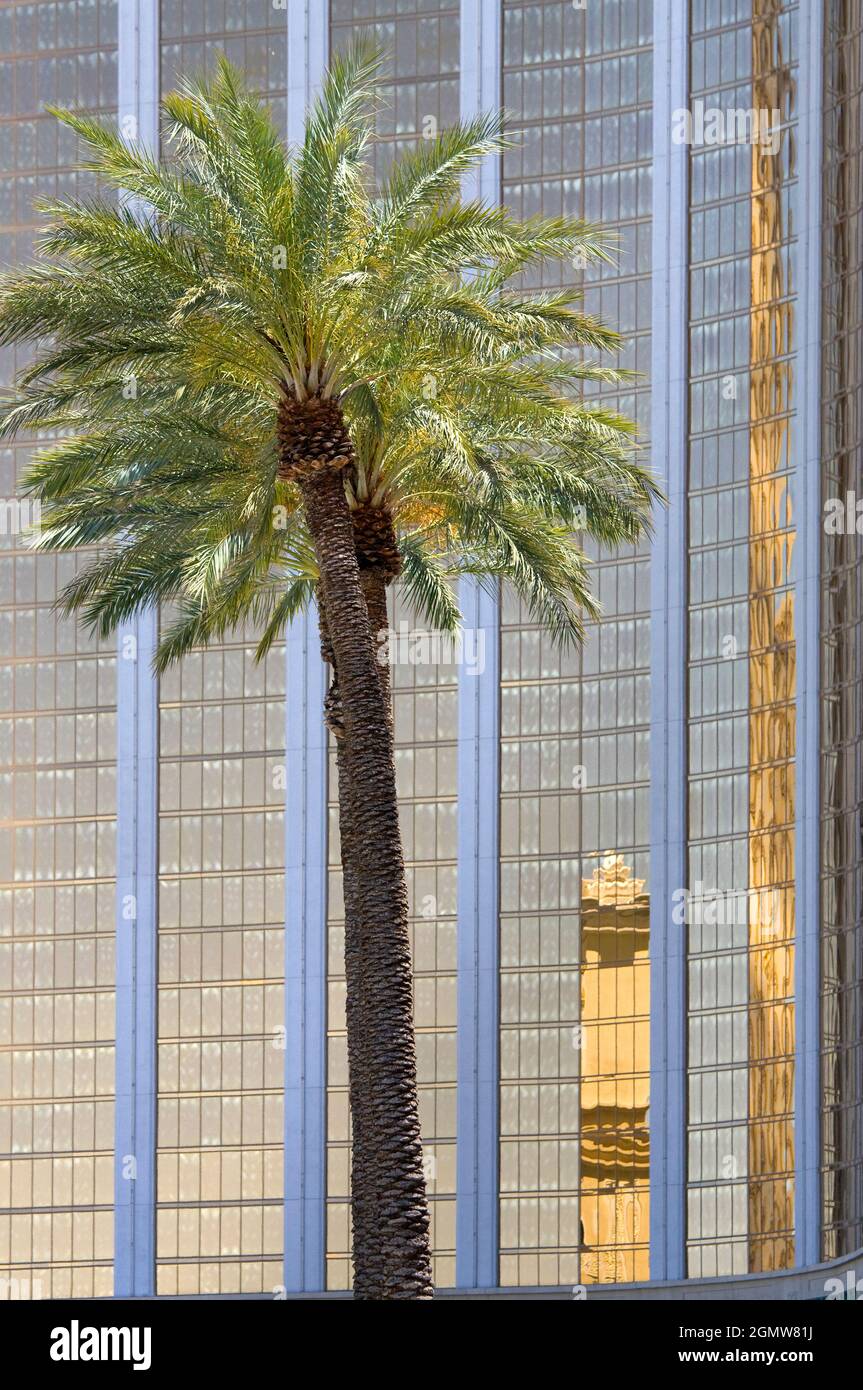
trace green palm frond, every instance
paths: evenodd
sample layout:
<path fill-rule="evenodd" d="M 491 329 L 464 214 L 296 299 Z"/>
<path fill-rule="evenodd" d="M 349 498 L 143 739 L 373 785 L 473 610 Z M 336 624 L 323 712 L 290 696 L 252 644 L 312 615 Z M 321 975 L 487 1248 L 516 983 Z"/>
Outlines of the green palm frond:
<path fill-rule="evenodd" d="M 462 618 L 452 581 L 453 577 L 441 556 L 435 554 L 432 548 L 424 544 L 422 537 L 406 533 L 400 537 L 400 549 L 404 565 L 402 580 L 406 594 L 414 608 L 425 620 L 432 629 L 452 635 L 461 628 Z"/>
<path fill-rule="evenodd" d="M 458 195 L 462 177 L 488 155 L 500 154 L 509 142 L 505 136 L 503 115 L 499 112 L 489 112 L 455 124 L 442 132 L 433 140 L 420 142 L 415 150 L 404 155 L 393 167 L 380 197 L 372 242 L 372 251 L 380 254 L 387 243 L 397 239 L 399 231 L 427 209 L 435 208 Z"/>

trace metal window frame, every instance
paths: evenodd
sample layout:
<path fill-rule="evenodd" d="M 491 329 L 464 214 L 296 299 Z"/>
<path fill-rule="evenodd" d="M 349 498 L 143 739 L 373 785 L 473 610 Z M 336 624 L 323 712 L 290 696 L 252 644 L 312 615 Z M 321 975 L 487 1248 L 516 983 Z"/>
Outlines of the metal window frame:
<path fill-rule="evenodd" d="M 675 1280 L 685 1277 L 686 1097 L 686 927 L 673 921 L 673 892 L 686 886 L 686 469 L 688 373 L 687 327 L 688 225 L 688 147 L 672 141 L 672 113 L 688 105 L 689 0 L 655 0 L 654 23 L 651 428 L 652 465 L 666 486 L 668 504 L 657 511 L 651 557 L 650 900 L 650 1280 Z"/>
<path fill-rule="evenodd" d="M 460 581 L 459 596 L 465 625 L 484 635 L 484 669 L 471 673 L 462 661 L 458 675 L 457 1094 L 456 1287 L 485 1288 L 497 1286 L 499 1269 L 499 886 L 500 710 L 500 595 L 467 576 Z M 460 15 L 460 108 L 462 120 L 500 105 L 502 76 L 502 0 L 462 0 Z M 501 199 L 500 158 L 488 158 L 466 184 L 465 194 L 496 205 Z"/>
<path fill-rule="evenodd" d="M 155 1294 L 155 1263 L 157 1056 L 158 781 L 158 680 L 150 665 L 158 640 L 158 612 L 148 607 L 123 624 L 117 638 L 117 882 L 115 1000 L 114 1221 L 114 1296 L 149 1296 Z M 118 122 L 121 133 L 154 149 L 158 142 L 159 64 L 159 6 L 142 0 L 118 0 Z M 131 201 L 140 215 L 147 215 L 144 205 Z"/>
<path fill-rule="evenodd" d="M 316 1292 L 326 1288 L 326 1052 L 328 796 L 328 745 L 323 719 L 323 702 L 328 682 L 319 644 L 317 610 L 314 604 L 291 624 L 286 641 L 285 971 L 284 1220 L 284 1279 L 287 1292 Z M 302 141 L 307 110 L 320 87 L 329 56 L 329 0 L 287 0 L 287 141 L 294 146 Z"/>
<path fill-rule="evenodd" d="M 799 9 L 801 55 L 815 55 L 811 61 L 801 60 L 798 71 L 797 148 L 798 168 L 797 197 L 799 313 L 796 381 L 798 385 L 793 482 L 797 536 L 793 555 L 797 654 L 795 868 L 795 1010 L 796 1044 L 794 1112 L 795 1116 L 795 1264 L 801 1266 L 816 1264 L 821 1256 L 820 1040 L 820 686 L 821 384 L 821 340 L 822 182 L 824 14 L 822 0 L 813 0 Z"/>
<path fill-rule="evenodd" d="M 296 618 L 287 635 L 285 861 L 286 918 L 285 923 L 284 1276 L 287 1292 L 319 1291 L 325 1289 L 326 1113 L 327 857 L 327 788 L 328 746 L 321 710 L 328 680 L 319 649 L 316 610 Z"/>

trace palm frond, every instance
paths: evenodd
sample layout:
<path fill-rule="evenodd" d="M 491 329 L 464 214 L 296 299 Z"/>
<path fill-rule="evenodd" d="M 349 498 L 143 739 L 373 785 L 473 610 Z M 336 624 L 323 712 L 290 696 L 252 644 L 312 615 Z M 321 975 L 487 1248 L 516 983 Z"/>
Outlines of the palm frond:
<path fill-rule="evenodd" d="M 424 545 L 421 538 L 410 534 L 400 536 L 400 551 L 403 562 L 402 582 L 407 596 L 416 610 L 434 630 L 453 635 L 460 629 L 462 618 L 453 587 L 452 577 L 441 558 Z"/>
<path fill-rule="evenodd" d="M 175 606 L 157 655 L 160 668 L 197 645 L 251 622 L 262 656 L 311 595 L 318 574 L 297 487 L 278 479 L 277 417 L 283 404 L 320 394 L 342 409 L 357 459 L 344 478 L 350 506 L 364 500 L 389 511 L 396 523 L 406 596 L 435 627 L 453 633 L 460 620 L 453 583 L 462 572 L 512 584 L 535 617 L 563 642 L 580 639 L 584 615 L 596 612 L 583 544 L 632 545 L 647 533 L 660 488 L 641 460 L 632 427 L 595 391 L 628 381 L 613 359 L 623 346 L 619 335 L 585 311 L 578 290 L 528 291 L 542 265 L 610 259 L 611 238 L 578 218 L 515 216 L 460 196 L 464 174 L 508 144 L 503 117 L 493 112 L 456 125 L 397 161 L 376 197 L 372 161 L 383 55 L 363 41 L 334 58 L 298 149 L 286 149 L 268 111 L 224 59 L 209 78 L 185 80 L 163 103 L 171 158 L 167 161 L 87 115 L 56 113 L 85 143 L 84 166 L 121 194 L 120 201 L 53 199 L 44 203 L 39 262 L 0 281 L 0 345 L 34 341 L 37 350 L 0 407 L 0 433 L 48 432 L 25 471 L 21 489 L 43 505 L 38 548 L 87 552 L 82 567 L 61 595 L 61 605 L 105 635 L 143 603 Z"/>

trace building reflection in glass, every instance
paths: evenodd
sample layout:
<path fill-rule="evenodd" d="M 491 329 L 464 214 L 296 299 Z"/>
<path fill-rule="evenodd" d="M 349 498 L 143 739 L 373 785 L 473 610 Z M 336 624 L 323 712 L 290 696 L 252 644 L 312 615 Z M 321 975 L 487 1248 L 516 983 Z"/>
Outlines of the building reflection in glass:
<path fill-rule="evenodd" d="M 794 1050 L 794 969 L 795 665 L 796 657 L 791 563 L 794 535 L 790 490 L 791 355 L 793 350 L 794 309 L 788 268 L 787 175 L 793 176 L 793 134 L 787 122 L 792 113 L 794 86 L 790 70 L 788 32 L 780 0 L 756 0 L 752 10 L 753 104 L 755 110 L 781 114 L 781 139 L 752 145 L 752 222 L 750 340 L 749 833 L 749 1271 L 786 1268 L 793 1264 L 794 1145 L 793 1122 Z"/>
<path fill-rule="evenodd" d="M 582 886 L 581 1084 L 580 1089 L 580 1213 L 582 1244 L 581 1283 L 621 1282 L 647 1278 L 649 1218 L 649 1138 L 648 1133 L 649 1075 L 646 1069 L 649 1052 L 649 896 L 622 856 L 609 853 Z"/>
<path fill-rule="evenodd" d="M 697 900 L 720 896 L 721 916 L 698 912 L 688 923 L 689 1031 L 688 1273 L 695 1277 L 783 1268 L 793 1261 L 794 885 L 795 635 L 791 568 L 794 534 L 791 499 L 793 296 L 794 102 L 796 3 L 752 0 L 730 24 L 713 4 L 693 9 L 690 51 L 691 98 L 708 110 L 756 112 L 750 133 L 692 148 L 690 165 L 689 734 L 689 884 Z"/>

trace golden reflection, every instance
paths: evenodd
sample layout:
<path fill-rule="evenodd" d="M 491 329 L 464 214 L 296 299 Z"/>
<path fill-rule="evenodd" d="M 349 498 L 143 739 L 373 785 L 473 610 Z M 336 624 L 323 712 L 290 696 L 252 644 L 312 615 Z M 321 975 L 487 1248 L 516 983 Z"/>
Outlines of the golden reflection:
<path fill-rule="evenodd" d="M 750 341 L 749 749 L 749 896 L 759 904 L 749 922 L 749 1093 L 748 1192 L 749 1270 L 757 1272 L 790 1267 L 794 1260 L 793 1219 L 794 952 L 795 678 L 796 647 L 790 573 L 794 534 L 788 470 L 793 312 L 783 261 L 783 152 L 790 133 L 785 129 L 777 153 L 772 145 L 753 145 L 751 214 L 752 230 Z M 780 28 L 781 0 L 753 0 L 753 105 L 759 110 L 787 112 L 792 93 Z"/>
<path fill-rule="evenodd" d="M 582 880 L 582 976 L 581 1009 L 583 1040 L 580 1103 L 581 1164 L 582 1283 L 617 1282 L 648 1278 L 649 1176 L 649 1147 L 647 1113 L 649 1098 L 649 895 L 620 855 L 608 854 L 590 879 Z"/>

